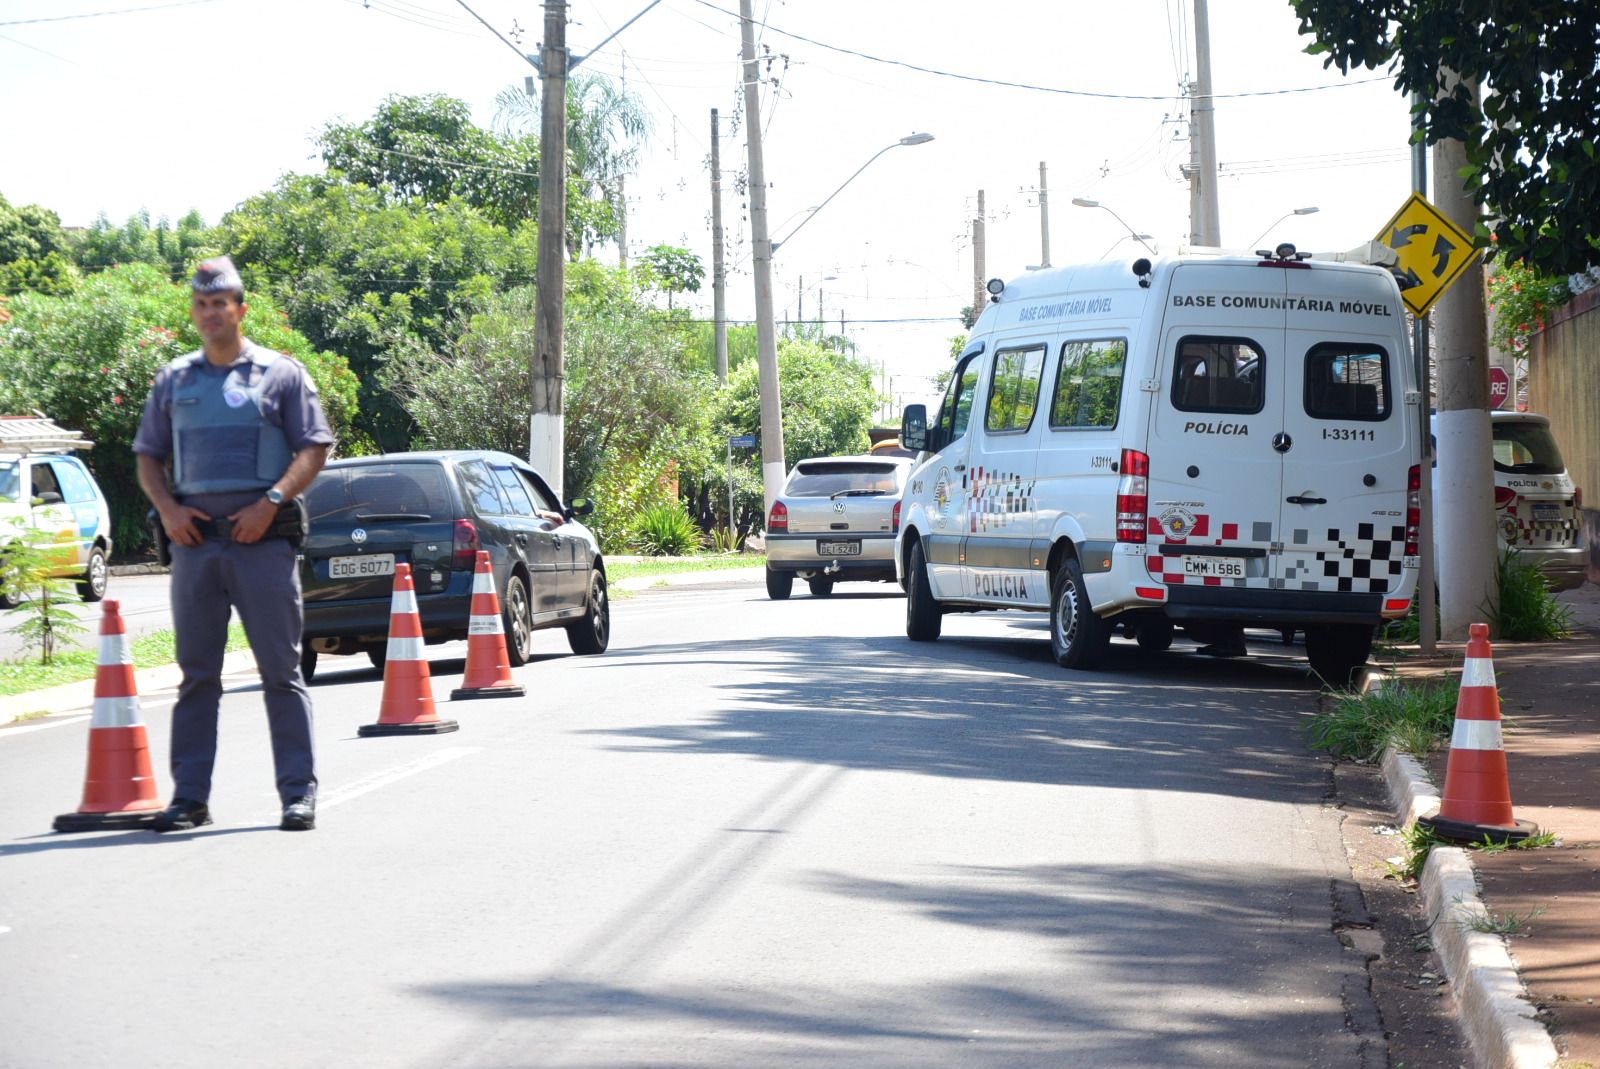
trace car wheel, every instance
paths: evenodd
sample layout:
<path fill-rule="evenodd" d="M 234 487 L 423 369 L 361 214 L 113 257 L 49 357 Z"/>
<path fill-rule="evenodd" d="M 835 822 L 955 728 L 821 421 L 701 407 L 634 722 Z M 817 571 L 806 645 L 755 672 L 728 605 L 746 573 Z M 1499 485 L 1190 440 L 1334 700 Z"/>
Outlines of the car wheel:
<path fill-rule="evenodd" d="M 1374 628 L 1364 625 L 1323 625 L 1306 628 L 1305 645 L 1312 670 L 1328 685 L 1342 689 L 1348 687 L 1356 670 L 1367 663 L 1373 642 Z"/>
<path fill-rule="evenodd" d="M 379 646 L 377 647 L 370 647 L 366 650 L 366 654 L 373 667 L 381 671 L 385 670 L 387 651 L 387 646 Z"/>
<path fill-rule="evenodd" d="M 105 596 L 108 585 L 109 574 L 105 551 L 102 547 L 96 546 L 91 551 L 84 579 L 77 583 L 77 589 L 83 601 L 92 603 L 101 601 Z"/>
<path fill-rule="evenodd" d="M 505 633 L 508 662 L 511 667 L 517 667 L 527 663 L 531 642 L 531 624 L 529 599 L 526 585 L 519 575 L 513 574 L 508 579 L 502 603 L 503 627 Z"/>
<path fill-rule="evenodd" d="M 1063 561 L 1057 573 L 1051 601 L 1050 626 L 1052 652 L 1058 664 L 1065 668 L 1088 669 L 1097 666 L 1109 646 L 1110 628 L 1090 607 L 1080 566 L 1076 559 L 1069 558 Z"/>
<path fill-rule="evenodd" d="M 1140 648 L 1144 652 L 1153 654 L 1165 651 L 1172 645 L 1175 627 L 1170 620 L 1163 618 L 1147 618 L 1137 626 L 1136 639 Z"/>
<path fill-rule="evenodd" d="M 784 600 L 790 598 L 794 577 L 793 573 L 773 570 L 769 567 L 766 571 L 766 587 L 770 600 Z"/>
<path fill-rule="evenodd" d="M 597 569 L 593 569 L 591 575 L 585 613 L 582 618 L 566 627 L 569 646 L 574 653 L 584 655 L 596 655 L 605 652 L 609 643 L 609 601 L 605 576 Z"/>
<path fill-rule="evenodd" d="M 303 682 L 309 685 L 315 676 L 319 654 L 307 644 L 302 646 L 302 651 L 300 657 L 300 666 Z"/>
<path fill-rule="evenodd" d="M 906 631 L 908 638 L 914 641 L 933 641 L 939 638 L 942 628 L 942 607 L 932 594 L 928 579 L 924 552 L 920 540 L 912 546 L 908 567 L 908 585 L 906 619 Z"/>
<path fill-rule="evenodd" d="M 831 576 L 811 576 L 807 581 L 811 595 L 818 597 L 826 597 L 832 595 L 835 581 Z"/>

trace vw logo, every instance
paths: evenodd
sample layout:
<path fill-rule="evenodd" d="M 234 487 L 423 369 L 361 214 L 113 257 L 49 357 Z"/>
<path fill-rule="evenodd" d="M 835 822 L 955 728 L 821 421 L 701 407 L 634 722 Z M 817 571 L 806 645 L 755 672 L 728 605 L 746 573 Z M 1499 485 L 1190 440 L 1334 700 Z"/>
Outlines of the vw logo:
<path fill-rule="evenodd" d="M 351 536 L 352 541 L 357 544 L 361 544 L 365 542 L 367 538 L 367 533 L 364 528 L 359 528 L 352 529 Z"/>
<path fill-rule="evenodd" d="M 844 501 L 840 500 L 840 501 L 835 502 L 833 509 L 836 514 L 844 514 L 846 506 Z"/>

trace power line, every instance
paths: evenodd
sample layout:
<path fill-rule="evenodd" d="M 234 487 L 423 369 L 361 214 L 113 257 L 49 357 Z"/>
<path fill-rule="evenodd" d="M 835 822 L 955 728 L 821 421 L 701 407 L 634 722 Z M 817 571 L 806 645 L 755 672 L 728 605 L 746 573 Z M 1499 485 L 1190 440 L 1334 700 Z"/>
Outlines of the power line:
<path fill-rule="evenodd" d="M 217 0 L 177 0 L 179 1 L 142 7 L 89 12 L 67 15 L 3 21 L 0 26 L 10 26 L 60 22 L 147 12 L 217 2 Z"/>

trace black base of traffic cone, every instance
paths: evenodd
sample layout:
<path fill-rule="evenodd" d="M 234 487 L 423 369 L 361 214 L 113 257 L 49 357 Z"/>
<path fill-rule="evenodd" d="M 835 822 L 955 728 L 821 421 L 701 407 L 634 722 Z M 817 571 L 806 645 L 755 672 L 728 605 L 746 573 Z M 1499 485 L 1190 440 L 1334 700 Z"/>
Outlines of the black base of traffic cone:
<path fill-rule="evenodd" d="M 60 815 L 53 821 L 53 830 L 57 832 L 73 832 L 135 829 L 153 826 L 162 809 L 155 809 L 146 811 L 102 813 L 73 813 Z"/>
<path fill-rule="evenodd" d="M 526 688 L 518 683 L 512 685 L 476 688 L 458 688 L 451 691 L 449 699 L 453 701 L 466 699 L 487 698 L 520 697 L 526 695 Z"/>
<path fill-rule="evenodd" d="M 1435 837 L 1445 841 L 1468 845 L 1482 844 L 1486 840 L 1495 845 L 1500 845 L 1517 843 L 1539 834 L 1539 828 L 1532 822 L 1524 820 L 1515 820 L 1512 826 L 1484 825 L 1452 820 L 1435 815 L 1418 819 L 1417 824 L 1431 832 Z"/>
<path fill-rule="evenodd" d="M 427 722 L 390 724 L 378 723 L 361 726 L 358 730 L 358 736 L 365 737 L 409 735 L 429 735 L 453 732 L 459 729 L 459 723 L 453 720 L 436 720 Z"/>

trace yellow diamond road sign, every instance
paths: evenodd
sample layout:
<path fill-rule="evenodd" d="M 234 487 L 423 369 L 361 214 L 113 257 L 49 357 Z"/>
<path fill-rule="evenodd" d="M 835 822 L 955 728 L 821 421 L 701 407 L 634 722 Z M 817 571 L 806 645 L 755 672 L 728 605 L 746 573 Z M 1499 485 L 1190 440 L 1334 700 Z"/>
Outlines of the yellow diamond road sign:
<path fill-rule="evenodd" d="M 1400 259 L 1397 268 L 1404 302 L 1416 316 L 1424 315 L 1431 306 L 1478 256 L 1470 237 L 1418 193 L 1413 193 L 1378 234 L 1376 240 L 1394 251 Z"/>

